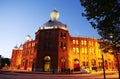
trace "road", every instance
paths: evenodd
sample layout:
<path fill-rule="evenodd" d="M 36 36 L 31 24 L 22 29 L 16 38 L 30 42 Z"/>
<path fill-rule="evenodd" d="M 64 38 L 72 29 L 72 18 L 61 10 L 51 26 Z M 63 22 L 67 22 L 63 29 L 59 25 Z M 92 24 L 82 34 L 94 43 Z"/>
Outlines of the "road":
<path fill-rule="evenodd" d="M 22 73 L 8 72 L 2 72 L 4 73 L 0 73 L 0 79 L 104 79 L 103 76 L 103 74 L 102 73 L 98 73 L 84 74 L 46 74 L 32 73 Z M 118 79 L 118 74 L 117 73 L 113 73 L 111 74 L 107 74 L 106 77 L 108 79 Z"/>

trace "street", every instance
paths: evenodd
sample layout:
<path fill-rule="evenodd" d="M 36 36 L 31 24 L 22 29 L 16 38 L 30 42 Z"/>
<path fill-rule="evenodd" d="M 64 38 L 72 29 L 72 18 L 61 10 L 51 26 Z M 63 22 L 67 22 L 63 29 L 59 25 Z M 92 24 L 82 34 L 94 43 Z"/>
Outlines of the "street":
<path fill-rule="evenodd" d="M 0 79 L 104 79 L 103 76 L 103 74 L 102 73 L 98 73 L 84 74 L 47 74 L 49 73 L 45 74 L 33 73 L 23 73 L 9 72 L 1 72 L 0 75 Z M 107 74 L 106 77 L 108 79 L 118 79 L 118 74 L 116 73 L 110 73 L 112 74 Z"/>

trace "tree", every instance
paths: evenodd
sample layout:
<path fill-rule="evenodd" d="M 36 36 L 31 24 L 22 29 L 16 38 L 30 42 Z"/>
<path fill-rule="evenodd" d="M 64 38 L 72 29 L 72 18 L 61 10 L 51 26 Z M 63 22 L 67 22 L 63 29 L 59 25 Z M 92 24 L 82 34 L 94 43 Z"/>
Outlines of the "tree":
<path fill-rule="evenodd" d="M 1 58 L 1 68 L 6 66 L 10 66 L 10 59 L 8 58 Z"/>
<path fill-rule="evenodd" d="M 114 47 L 111 49 L 116 50 L 114 53 L 117 60 L 119 75 L 119 79 L 120 79 L 120 69 L 119 65 L 118 52 L 120 53 L 119 48 L 120 50 L 120 0 L 80 0 L 82 6 L 85 8 L 83 13 L 82 14 L 90 23 L 94 29 L 97 29 L 98 33 L 101 37 L 103 39 L 108 41 L 109 43 L 110 41 L 112 46 L 110 47 Z"/>

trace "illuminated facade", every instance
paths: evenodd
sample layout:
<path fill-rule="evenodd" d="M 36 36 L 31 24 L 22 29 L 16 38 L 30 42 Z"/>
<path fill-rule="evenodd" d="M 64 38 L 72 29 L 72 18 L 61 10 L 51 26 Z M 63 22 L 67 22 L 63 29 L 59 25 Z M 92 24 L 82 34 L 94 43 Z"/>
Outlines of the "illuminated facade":
<path fill-rule="evenodd" d="M 23 70 L 32 71 L 33 68 L 34 70 L 34 63 L 36 55 L 35 48 L 35 40 L 32 40 L 30 36 L 28 36 L 30 35 L 26 36 L 26 42 L 22 45 L 20 45 L 20 47 L 15 46 L 13 49 L 12 53 L 11 62 L 11 66 L 10 64 L 11 69 L 19 69 Z"/>
<path fill-rule="evenodd" d="M 19 47 L 17 47 L 17 45 L 13 48 L 12 53 L 11 61 L 9 62 L 11 62 L 10 65 L 11 69 L 19 69 L 21 64 L 22 55 L 22 51 L 23 51 L 22 45 Z"/>
<path fill-rule="evenodd" d="M 33 40 L 29 41 L 27 41 L 23 44 L 23 48 L 22 55 L 21 65 L 20 69 L 25 70 L 32 71 L 33 68 L 34 70 L 34 61 L 36 56 L 35 47 L 35 41 Z"/>
<path fill-rule="evenodd" d="M 67 69 L 69 69 L 75 71 L 79 71 L 82 67 L 87 68 L 92 70 L 96 68 L 98 69 L 102 69 L 102 58 L 101 53 L 102 53 L 99 48 L 98 40 L 96 38 L 82 37 L 74 37 L 70 36 L 67 26 L 67 25 L 62 23 L 57 20 L 59 17 L 59 12 L 55 10 L 53 10 L 50 15 L 51 17 L 51 19 L 40 27 L 36 33 L 35 40 L 30 40 L 30 36 L 27 36 L 27 41 L 21 46 L 23 47 L 21 57 L 20 69 L 23 70 L 33 71 L 37 71 L 44 72 L 42 71 L 49 72 L 53 72 L 51 71 L 58 72 L 60 71 L 63 72 Z M 108 54 L 104 54 L 105 60 L 105 65 L 106 69 L 114 69 L 114 59 L 113 55 Z M 14 59 L 14 48 L 13 51 L 11 62 L 11 67 L 13 66 L 12 64 L 17 64 L 13 62 L 15 61 L 13 60 L 17 61 L 17 59 Z"/>

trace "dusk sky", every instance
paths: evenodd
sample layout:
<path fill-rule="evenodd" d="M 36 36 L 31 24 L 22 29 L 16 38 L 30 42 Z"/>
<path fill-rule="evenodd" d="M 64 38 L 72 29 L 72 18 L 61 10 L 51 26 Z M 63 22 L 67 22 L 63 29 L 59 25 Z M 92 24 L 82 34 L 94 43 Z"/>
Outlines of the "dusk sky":
<path fill-rule="evenodd" d="M 81 7 L 80 2 L 79 0 L 0 0 L 0 55 L 3 55 L 1 56 L 11 58 L 12 52 L 12 48 L 13 50 L 14 46 L 22 44 L 25 42 L 25 38 L 28 34 L 29 35 L 33 38 L 31 39 L 35 39 L 35 33 L 39 28 L 42 25 L 47 22 L 50 18 L 50 12 L 56 8 L 56 9 L 60 14 L 59 21 L 67 25 L 70 33 L 72 37 L 73 36 L 89 37 L 93 38 L 94 37 L 98 38 L 100 37 L 97 32 L 98 31 L 94 30 L 84 16 L 83 18 L 81 14 L 84 11 L 83 7 Z"/>

